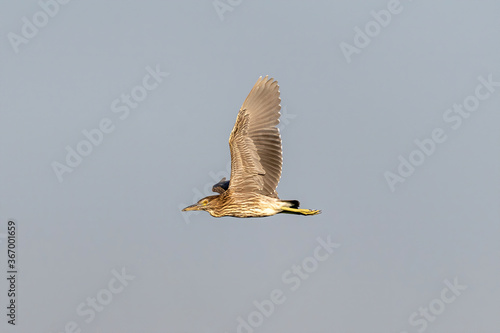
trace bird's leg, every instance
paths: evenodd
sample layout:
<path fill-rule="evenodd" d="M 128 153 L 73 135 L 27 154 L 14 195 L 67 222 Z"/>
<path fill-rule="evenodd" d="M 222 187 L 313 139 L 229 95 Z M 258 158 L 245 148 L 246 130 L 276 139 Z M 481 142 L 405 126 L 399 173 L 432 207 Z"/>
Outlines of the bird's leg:
<path fill-rule="evenodd" d="M 286 214 L 287 212 L 292 213 L 304 215 L 315 215 L 321 213 L 321 211 L 319 210 L 317 210 L 301 209 L 295 208 L 283 207 L 281 208 Z"/>

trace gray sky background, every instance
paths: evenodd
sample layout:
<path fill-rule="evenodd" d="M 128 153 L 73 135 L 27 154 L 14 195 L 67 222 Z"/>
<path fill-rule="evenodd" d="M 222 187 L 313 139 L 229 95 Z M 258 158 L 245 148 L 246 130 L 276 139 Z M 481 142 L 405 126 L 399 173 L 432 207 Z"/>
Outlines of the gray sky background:
<path fill-rule="evenodd" d="M 403 1 L 385 28 L 377 25 L 371 11 L 387 10 L 389 1 L 232 1 L 231 10 L 219 15 L 211 1 L 70 1 L 45 21 L 37 0 L 2 3 L 0 63 L 0 328 L 1 332 L 63 332 L 73 321 L 81 332 L 130 332 L 237 333 L 239 320 L 260 319 L 253 301 L 264 302 L 276 288 L 287 298 L 255 327 L 239 328 L 239 332 L 350 332 L 498 332 L 500 257 L 500 130 L 500 87 L 496 87 L 455 130 L 443 118 L 446 110 L 474 95 L 481 76 L 500 83 L 499 1 Z M 261 219 L 213 218 L 205 213 L 181 213 L 179 208 L 204 196 L 209 185 L 222 176 L 230 159 L 227 141 L 240 106 L 259 76 L 268 74 L 279 81 L 284 119 L 281 124 L 284 154 L 283 176 L 277 190 L 282 199 L 299 199 L 303 208 L 322 209 L 323 214 L 311 217 L 282 215 Z M 7 324 L 6 235 L 8 219 L 17 221 L 18 291 L 17 326 Z M 397 171 L 400 155 L 406 159 L 418 148 L 413 141 L 430 138 L 435 128 L 441 128 L 446 138 L 393 192 L 383 174 Z M 114 127 L 70 173 L 64 173 L 60 183 L 52 167 L 53 162 L 65 163 L 67 145 L 74 149 L 85 137 L 81 131 L 95 129 L 107 117 Z M 294 292 L 282 276 L 295 265 L 311 262 L 319 238 L 340 244 L 326 260 L 319 262 Z M 123 94 L 139 93 L 148 68 L 170 73 L 122 120 L 125 111 L 113 112 L 111 104 Z M 355 46 L 355 29 L 367 26 L 381 31 L 347 61 L 340 47 L 342 42 Z M 33 16 L 45 25 L 16 49 L 9 40 L 10 32 L 22 37 L 23 17 L 33 23 Z M 108 303 L 91 318 L 76 311 L 90 296 Z M 108 290 L 116 273 L 123 270 L 133 278 L 115 295 Z M 445 288 L 456 279 L 465 289 L 454 294 Z M 432 321 L 419 314 L 419 308 L 431 308 Z"/>

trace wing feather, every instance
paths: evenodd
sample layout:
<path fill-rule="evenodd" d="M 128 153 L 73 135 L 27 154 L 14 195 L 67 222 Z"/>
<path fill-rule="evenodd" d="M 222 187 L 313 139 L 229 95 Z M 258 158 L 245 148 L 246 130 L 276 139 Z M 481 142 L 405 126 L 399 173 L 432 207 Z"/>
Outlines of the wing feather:
<path fill-rule="evenodd" d="M 260 77 L 245 100 L 238 114 L 235 125 L 231 133 L 229 140 L 231 155 L 231 181 L 229 186 L 233 191 L 244 192 L 254 192 L 273 197 L 277 197 L 276 188 L 281 177 L 282 165 L 282 145 L 279 130 L 276 126 L 279 122 L 280 112 L 280 95 L 278 82 L 273 79 L 264 78 Z"/>

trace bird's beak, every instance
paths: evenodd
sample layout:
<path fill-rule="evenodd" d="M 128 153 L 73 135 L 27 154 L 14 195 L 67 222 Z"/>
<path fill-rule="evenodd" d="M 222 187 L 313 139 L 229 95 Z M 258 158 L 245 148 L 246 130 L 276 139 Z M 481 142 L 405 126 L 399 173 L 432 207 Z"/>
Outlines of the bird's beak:
<path fill-rule="evenodd" d="M 198 208 L 198 204 L 195 204 L 188 206 L 181 210 L 184 211 L 192 211 L 199 210 Z"/>

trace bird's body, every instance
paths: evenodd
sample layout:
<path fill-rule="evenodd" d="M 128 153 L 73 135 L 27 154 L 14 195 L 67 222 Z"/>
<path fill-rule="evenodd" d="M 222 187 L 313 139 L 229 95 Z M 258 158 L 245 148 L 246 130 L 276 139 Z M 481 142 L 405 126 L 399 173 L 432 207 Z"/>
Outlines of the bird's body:
<path fill-rule="evenodd" d="M 238 114 L 235 125 L 230 135 L 229 141 L 231 156 L 231 179 L 227 182 L 224 177 L 220 182 L 213 186 L 213 191 L 220 194 L 206 197 L 200 200 L 196 204 L 186 207 L 183 211 L 198 210 L 205 210 L 215 217 L 229 216 L 240 217 L 261 217 L 274 215 L 283 212 L 306 215 L 312 215 L 319 214 L 319 210 L 298 209 L 299 202 L 295 200 L 280 200 L 276 191 L 282 169 L 282 150 L 279 129 L 275 126 L 279 123 L 280 107 L 279 87 L 276 80 L 260 77 L 243 104 Z"/>
<path fill-rule="evenodd" d="M 215 217 L 229 216 L 240 217 L 259 217 L 270 216 L 282 211 L 282 207 L 290 207 L 290 204 L 284 201 L 266 196 L 256 193 L 239 193 L 229 189 L 222 194 L 211 196 L 214 200 L 210 202 L 214 208 L 208 212 Z"/>

